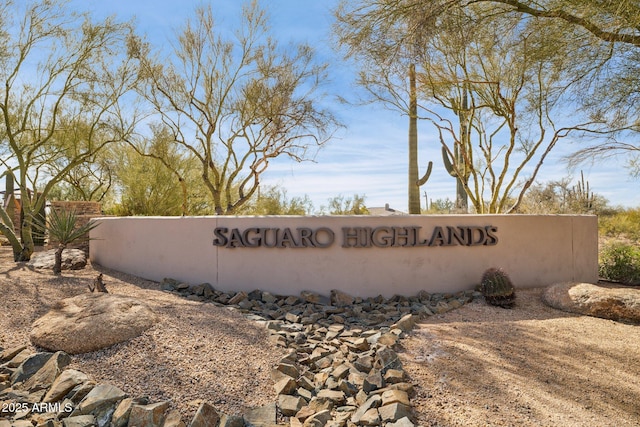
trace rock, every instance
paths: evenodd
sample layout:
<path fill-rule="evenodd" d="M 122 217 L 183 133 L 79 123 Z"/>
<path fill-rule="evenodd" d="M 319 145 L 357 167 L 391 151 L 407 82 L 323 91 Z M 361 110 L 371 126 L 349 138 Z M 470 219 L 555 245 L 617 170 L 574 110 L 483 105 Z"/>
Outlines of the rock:
<path fill-rule="evenodd" d="M 281 394 L 287 395 L 292 394 L 296 389 L 298 385 L 294 379 L 290 377 L 285 377 L 279 381 L 274 385 L 275 391 L 277 395 L 283 395 Z"/>
<path fill-rule="evenodd" d="M 409 406 L 410 404 L 408 395 L 405 391 L 390 389 L 392 390 L 387 390 L 383 392 L 381 396 L 382 398 L 382 406 L 389 405 L 395 403 L 400 403 Z"/>
<path fill-rule="evenodd" d="M 85 252 L 79 249 L 64 249 L 62 253 L 62 262 L 61 266 L 62 270 L 77 270 L 82 269 L 86 266 L 87 261 Z M 27 265 L 36 269 L 52 269 L 55 262 L 55 249 L 36 253 L 34 253 Z"/>
<path fill-rule="evenodd" d="M 276 369 L 280 372 L 296 380 L 299 376 L 299 371 L 297 367 L 293 364 L 289 363 L 280 363 L 277 367 Z"/>
<path fill-rule="evenodd" d="M 320 304 L 324 299 L 321 295 L 314 292 L 308 291 L 301 291 L 300 294 L 300 298 L 306 302 L 308 303 L 315 304 Z"/>
<path fill-rule="evenodd" d="M 328 410 L 322 410 L 307 418 L 303 424 L 303 427 L 324 427 L 331 418 L 331 412 Z"/>
<path fill-rule="evenodd" d="M 336 289 L 330 290 L 330 302 L 332 306 L 343 307 L 349 306 L 353 304 L 355 299 L 351 295 Z"/>
<path fill-rule="evenodd" d="M 359 424 L 367 412 L 371 409 L 379 407 L 381 405 L 382 399 L 379 395 L 373 395 L 364 402 L 355 412 L 351 418 L 351 422 L 355 424 Z M 371 416 L 369 414 L 369 419 Z"/>
<path fill-rule="evenodd" d="M 220 421 L 218 427 L 245 427 L 244 421 L 242 417 L 231 415 L 223 414 L 220 419 Z M 168 427 L 166 425 L 162 427 Z"/>
<path fill-rule="evenodd" d="M 71 358 L 68 354 L 61 351 L 54 353 L 40 369 L 24 382 L 22 388 L 31 392 L 37 391 L 50 388 L 53 383 L 65 367 L 71 363 Z"/>
<path fill-rule="evenodd" d="M 384 375 L 387 370 L 392 369 L 398 370 L 402 369 L 402 363 L 399 358 L 396 352 L 389 348 L 384 348 L 376 353 L 376 362 Z"/>
<path fill-rule="evenodd" d="M 220 415 L 216 409 L 210 404 L 206 402 L 200 403 L 200 405 L 193 419 L 189 425 L 189 427 L 217 427 L 220 420 Z"/>
<path fill-rule="evenodd" d="M 378 370 L 373 370 L 372 373 L 367 376 L 364 381 L 362 388 L 366 393 L 370 393 L 372 391 L 380 389 L 384 387 L 384 380 L 380 371 Z"/>
<path fill-rule="evenodd" d="M 5 349 L 0 353 L 0 362 L 5 362 L 9 361 L 14 358 L 18 354 L 26 349 L 26 345 L 21 345 L 21 346 Z"/>
<path fill-rule="evenodd" d="M 121 390 L 114 386 L 106 384 L 99 384 L 92 389 L 79 404 L 72 414 L 73 415 L 87 415 L 99 410 L 102 407 L 114 404 L 119 401 L 125 398 L 126 394 Z"/>
<path fill-rule="evenodd" d="M 125 398 L 119 403 L 112 415 L 111 426 L 114 427 L 125 427 L 128 423 L 129 417 L 132 408 L 134 404 L 134 400 L 131 398 Z"/>
<path fill-rule="evenodd" d="M 65 370 L 57 377 L 44 397 L 42 402 L 57 402 L 70 392 L 74 387 L 87 381 L 88 381 L 88 377 L 83 373 L 79 371 L 71 369 Z"/>
<path fill-rule="evenodd" d="M 15 372 L 11 376 L 11 381 L 13 384 L 25 381 L 34 374 L 41 368 L 45 365 L 45 364 L 53 355 L 53 353 L 47 352 L 41 352 L 32 355 L 25 359 L 19 366 Z"/>
<path fill-rule="evenodd" d="M 172 291 L 176 290 L 180 282 L 178 280 L 170 278 L 164 278 L 160 283 L 160 289 L 163 290 L 168 291 Z"/>
<path fill-rule="evenodd" d="M 387 422 L 396 421 L 403 418 L 411 416 L 411 410 L 410 406 L 400 403 L 393 403 L 391 404 L 382 406 L 378 408 L 378 412 L 382 421 Z"/>
<path fill-rule="evenodd" d="M 247 293 L 243 291 L 240 291 L 229 300 L 228 303 L 230 305 L 235 305 L 247 299 L 248 297 Z"/>
<path fill-rule="evenodd" d="M 404 371 L 395 369 L 389 369 L 384 375 L 384 377 L 385 383 L 390 384 L 396 384 L 404 381 Z"/>
<path fill-rule="evenodd" d="M 32 356 L 31 352 L 27 349 L 26 348 L 19 352 L 12 358 L 7 362 L 2 365 L 7 367 L 8 368 L 16 368 L 20 366 L 26 359 Z"/>
<path fill-rule="evenodd" d="M 164 414 L 170 405 L 168 401 L 151 404 L 143 405 L 134 404 L 131 408 L 128 425 L 139 427 L 154 427 L 162 425 L 164 420 Z"/>
<path fill-rule="evenodd" d="M 368 410 L 360 417 L 359 424 L 367 426 L 379 426 L 381 425 L 380 421 L 380 417 L 378 409 L 372 408 Z"/>
<path fill-rule="evenodd" d="M 305 400 L 301 397 L 285 395 L 278 395 L 278 406 L 282 414 L 286 416 L 293 416 L 306 404 Z"/>
<path fill-rule="evenodd" d="M 415 427 L 415 426 L 410 420 L 408 417 L 404 417 L 393 423 L 387 423 L 386 427 Z"/>
<path fill-rule="evenodd" d="M 412 314 L 408 314 L 403 317 L 396 323 L 391 327 L 394 328 L 398 328 L 402 330 L 404 332 L 408 332 L 412 330 L 415 325 L 416 320 L 414 315 Z"/>
<path fill-rule="evenodd" d="M 171 410 L 166 416 L 163 424 L 162 427 L 186 427 L 186 424 L 182 421 L 182 417 L 179 411 L 177 410 Z"/>
<path fill-rule="evenodd" d="M 95 426 L 95 418 L 91 415 L 81 415 L 77 416 L 74 416 L 63 419 L 63 427 L 91 427 Z"/>
<path fill-rule="evenodd" d="M 597 285 L 586 283 L 570 283 L 553 284 L 543 293 L 543 301 L 548 305 L 559 310 L 608 319 L 636 323 L 640 323 L 640 289 L 622 286 L 602 285 Z"/>
<path fill-rule="evenodd" d="M 109 347 L 120 342 L 136 337 L 157 322 L 157 317 L 150 308 L 136 299 L 118 295 L 99 293 L 86 293 L 70 298 L 61 300 L 56 307 L 33 323 L 30 339 L 34 345 L 54 351 L 61 350 L 71 354 L 85 353 Z"/>
<path fill-rule="evenodd" d="M 344 403 L 346 398 L 345 393 L 341 391 L 335 390 L 324 389 L 319 391 L 317 395 L 318 399 L 327 399 L 333 402 L 336 406 L 340 405 Z"/>
<path fill-rule="evenodd" d="M 275 403 L 272 403 L 259 407 L 247 410 L 243 416 L 246 427 L 270 427 L 276 423 L 276 407 Z"/>

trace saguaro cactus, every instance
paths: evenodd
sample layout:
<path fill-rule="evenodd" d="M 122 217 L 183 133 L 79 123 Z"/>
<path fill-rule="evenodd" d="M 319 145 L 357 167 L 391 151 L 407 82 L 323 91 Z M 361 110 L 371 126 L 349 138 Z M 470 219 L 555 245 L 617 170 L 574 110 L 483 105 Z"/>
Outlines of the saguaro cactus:
<path fill-rule="evenodd" d="M 6 189 L 5 194 L 5 208 L 6 212 L 9 217 L 13 221 L 15 217 L 15 210 L 16 204 L 15 199 L 14 178 L 12 173 L 8 170 L 6 173 L 5 178 Z"/>
<path fill-rule="evenodd" d="M 408 139 L 409 145 L 408 190 L 408 209 L 410 214 L 421 214 L 420 199 L 420 187 L 426 183 L 431 174 L 433 163 L 429 161 L 425 174 L 419 179 L 418 164 L 418 144 L 417 121 L 417 98 L 416 77 L 415 64 L 410 64 L 409 69 L 410 101 L 409 104 L 409 132 Z"/>
<path fill-rule="evenodd" d="M 459 119 L 460 125 L 460 134 L 459 141 L 454 142 L 453 157 L 445 146 L 442 147 L 442 155 L 445 168 L 450 175 L 456 179 L 456 201 L 455 206 L 457 211 L 468 212 L 468 197 L 466 187 L 471 175 L 471 169 L 468 165 L 468 157 L 471 152 L 469 117 L 470 111 L 468 107 L 468 97 L 466 87 L 463 91 L 461 108 L 456 113 Z"/>
<path fill-rule="evenodd" d="M 581 178 L 573 188 L 571 192 L 572 199 L 577 206 L 575 207 L 581 212 L 589 212 L 593 210 L 595 202 L 595 198 L 594 193 L 590 191 L 589 182 L 585 181 L 583 171 L 581 171 Z"/>
<path fill-rule="evenodd" d="M 21 256 L 22 246 L 17 236 L 14 224 L 16 205 L 14 190 L 14 179 L 10 169 L 4 174 L 6 186 L 5 199 L 4 205 L 0 207 L 0 232 L 10 241 L 13 251 L 14 257 L 14 261 L 19 261 Z"/>

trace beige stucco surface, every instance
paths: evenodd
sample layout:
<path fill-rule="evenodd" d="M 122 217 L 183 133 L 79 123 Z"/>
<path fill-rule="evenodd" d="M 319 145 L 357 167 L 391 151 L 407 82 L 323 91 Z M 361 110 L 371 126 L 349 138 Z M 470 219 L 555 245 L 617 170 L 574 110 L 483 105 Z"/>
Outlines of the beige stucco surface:
<path fill-rule="evenodd" d="M 377 217 L 373 216 L 282 217 L 135 217 L 99 219 L 101 225 L 91 232 L 90 252 L 92 262 L 114 269 L 154 280 L 170 277 L 192 284 L 209 282 L 217 289 L 228 291 L 263 289 L 278 294 L 296 294 L 305 289 L 328 295 L 331 289 L 341 289 L 355 296 L 390 296 L 394 294 L 413 295 L 422 290 L 433 292 L 453 292 L 473 288 L 479 281 L 484 270 L 491 267 L 502 267 L 510 276 L 516 287 L 535 287 L 563 281 L 597 282 L 597 218 L 593 216 L 461 215 L 420 216 Z M 498 243 L 491 246 L 469 246 L 463 245 L 441 246 L 342 248 L 343 227 L 386 227 L 422 227 L 421 232 L 427 237 L 435 227 L 495 226 Z M 246 229 L 251 227 L 286 228 L 331 228 L 335 234 L 335 242 L 328 248 L 305 247 L 301 248 L 240 248 L 218 247 L 213 244 L 215 227 Z"/>

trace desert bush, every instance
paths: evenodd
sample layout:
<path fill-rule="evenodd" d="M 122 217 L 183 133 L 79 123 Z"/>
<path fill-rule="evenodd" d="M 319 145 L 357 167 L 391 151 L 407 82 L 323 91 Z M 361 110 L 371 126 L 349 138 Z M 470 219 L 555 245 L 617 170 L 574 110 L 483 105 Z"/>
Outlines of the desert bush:
<path fill-rule="evenodd" d="M 640 284 L 640 248 L 636 246 L 623 243 L 617 242 L 606 246 L 600 251 L 599 258 L 599 274 L 601 278 L 608 280 L 617 281 L 626 284 Z"/>
<path fill-rule="evenodd" d="M 621 209 L 603 214 L 599 216 L 599 232 L 601 236 L 614 237 L 620 237 L 637 242 L 640 242 L 640 208 L 632 208 L 630 209 Z"/>

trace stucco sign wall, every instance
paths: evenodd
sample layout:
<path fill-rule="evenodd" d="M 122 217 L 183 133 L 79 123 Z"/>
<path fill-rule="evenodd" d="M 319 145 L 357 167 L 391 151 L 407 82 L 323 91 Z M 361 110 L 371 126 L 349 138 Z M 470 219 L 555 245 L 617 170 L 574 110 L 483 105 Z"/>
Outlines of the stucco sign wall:
<path fill-rule="evenodd" d="M 331 289 L 341 289 L 355 296 L 391 296 L 395 294 L 413 295 L 422 290 L 433 292 L 452 292 L 474 288 L 486 268 L 501 267 L 510 275 L 516 287 L 534 287 L 562 281 L 597 281 L 597 217 L 591 216 L 458 215 L 392 217 L 355 216 L 298 217 L 294 216 L 254 217 L 132 217 L 99 219 L 101 225 L 91 232 L 90 252 L 92 262 L 111 268 L 154 280 L 170 277 L 194 284 L 206 282 L 221 290 L 265 290 L 278 294 L 297 294 L 304 289 L 328 295 Z"/>

